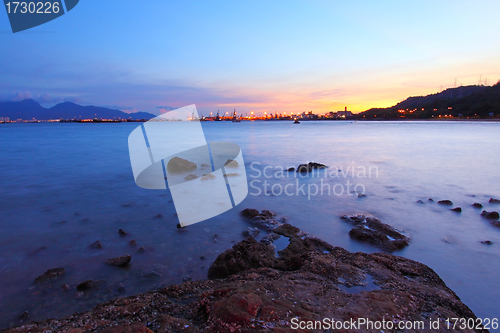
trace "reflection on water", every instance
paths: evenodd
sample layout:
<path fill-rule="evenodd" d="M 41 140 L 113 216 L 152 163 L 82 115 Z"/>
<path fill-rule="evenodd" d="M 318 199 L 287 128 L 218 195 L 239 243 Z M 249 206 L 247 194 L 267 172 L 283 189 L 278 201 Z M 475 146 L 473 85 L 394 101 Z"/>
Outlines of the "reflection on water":
<path fill-rule="evenodd" d="M 0 210 L 0 328 L 17 324 L 19 315 L 28 309 L 32 319 L 66 315 L 87 309 L 105 299 L 142 292 L 167 284 L 205 278 L 208 267 L 218 254 L 243 238 L 241 232 L 250 225 L 237 214 L 244 207 L 272 210 L 305 231 L 351 251 L 377 252 L 376 248 L 350 240 L 347 233 L 352 226 L 340 220 L 341 215 L 358 213 L 375 216 L 412 236 L 410 246 L 396 254 L 425 263 L 435 270 L 443 279 L 479 317 L 498 317 L 496 304 L 500 294 L 498 287 L 500 267 L 500 229 L 478 215 L 481 211 L 470 206 L 475 202 L 482 203 L 487 211 L 500 210 L 500 206 L 487 203 L 490 197 L 500 197 L 499 149 L 500 139 L 499 123 L 389 122 L 303 122 L 299 125 L 271 122 L 207 122 L 202 125 L 208 142 L 223 141 L 237 143 L 243 152 L 248 180 L 262 191 L 249 187 L 250 194 L 238 207 L 210 220 L 180 229 L 169 190 L 145 190 L 135 186 L 127 149 L 127 137 L 138 124 L 0 124 Z M 337 177 L 301 177 L 276 173 L 278 167 L 297 166 L 310 160 L 331 166 L 325 173 L 355 167 L 377 167 L 378 173 L 369 177 L 348 174 Z M 34 279 L 49 268 L 65 267 L 66 275 L 45 285 L 33 284 Z M 104 265 L 107 258 L 132 254 L 131 264 L 125 268 Z M 99 281 L 97 288 L 81 293 L 76 290 L 76 284 L 90 279 Z M 346 190 L 340 195 L 326 194 L 326 185 L 339 190 L 341 184 Z M 358 197 L 352 184 L 363 184 L 365 197 Z M 440 199 L 452 199 L 453 207 L 438 205 Z M 88 247 L 98 239 L 103 245 L 102 250 Z M 463 208 L 460 214 L 449 210 L 457 206 Z M 117 233 L 120 228 L 128 233 L 124 236 Z M 480 244 L 489 239 L 493 245 Z M 288 195 L 283 192 L 288 184 Z"/>

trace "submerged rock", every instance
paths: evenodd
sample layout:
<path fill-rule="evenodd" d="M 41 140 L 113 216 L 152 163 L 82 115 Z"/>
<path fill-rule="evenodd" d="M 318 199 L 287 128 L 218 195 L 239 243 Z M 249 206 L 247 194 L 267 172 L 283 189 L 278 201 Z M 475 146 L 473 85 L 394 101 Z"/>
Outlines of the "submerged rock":
<path fill-rule="evenodd" d="M 126 236 L 128 233 L 122 229 L 119 229 L 118 232 L 120 236 Z"/>
<path fill-rule="evenodd" d="M 419 200 L 415 203 L 423 204 L 425 203 L 421 200 Z"/>
<path fill-rule="evenodd" d="M 437 202 L 439 203 L 437 204 L 446 205 L 451 205 L 449 206 L 453 205 L 453 202 L 450 200 L 441 200 Z"/>
<path fill-rule="evenodd" d="M 30 314 L 27 310 L 25 311 L 20 315 L 19 316 L 18 318 L 21 322 L 29 320 L 31 318 Z"/>
<path fill-rule="evenodd" d="M 290 167 L 286 170 L 289 172 L 291 172 L 295 171 L 295 167 Z"/>
<path fill-rule="evenodd" d="M 224 174 L 223 176 L 228 177 L 236 177 L 240 175 L 237 173 L 226 173 L 228 174 Z"/>
<path fill-rule="evenodd" d="M 90 280 L 86 280 L 86 281 L 79 283 L 76 288 L 79 291 L 87 291 L 91 289 L 97 288 L 101 281 Z"/>
<path fill-rule="evenodd" d="M 264 230 L 269 231 L 283 224 L 273 219 L 276 215 L 275 213 L 268 210 L 263 210 L 260 213 L 257 209 L 246 208 L 241 213 L 244 217 L 248 218 L 250 223 L 254 224 Z"/>
<path fill-rule="evenodd" d="M 147 327 L 142 324 L 138 323 L 133 323 L 131 324 L 125 324 L 107 328 L 101 331 L 101 333 L 153 333 L 153 331 L 149 330 Z"/>
<path fill-rule="evenodd" d="M 206 174 L 204 175 L 200 178 L 202 181 L 211 180 L 216 178 L 216 176 L 212 174 Z"/>
<path fill-rule="evenodd" d="M 7 333 L 50 332 L 130 332 L 243 332 L 247 333 L 268 331 L 288 333 L 294 320 L 313 321 L 331 318 L 341 322 L 365 318 L 372 321 L 388 318 L 429 322 L 429 318 L 472 318 L 475 323 L 476 316 L 441 279 L 432 269 L 425 265 L 412 260 L 384 253 L 353 253 L 302 233 L 298 228 L 285 224 L 273 231 L 290 240 L 289 244 L 276 258 L 274 248 L 250 238 L 240 242 L 218 256 L 209 269 L 209 281 L 188 281 L 182 284 L 164 287 L 152 292 L 117 299 L 105 302 L 84 313 L 77 313 L 65 319 L 51 319 L 11 329 Z M 355 332 L 372 332 L 367 329 L 361 328 Z M 452 327 L 446 332 L 460 332 Z M 426 325 L 423 330 L 433 331 Z"/>
<path fill-rule="evenodd" d="M 243 231 L 243 235 L 246 237 L 251 237 L 255 238 L 259 233 L 259 229 L 258 228 L 254 228 L 248 227 Z"/>
<path fill-rule="evenodd" d="M 349 216 L 345 215 L 340 218 L 356 226 L 350 230 L 349 235 L 352 238 L 363 242 L 367 242 L 385 251 L 392 252 L 403 248 L 409 245 L 409 238 L 399 232 L 391 226 L 383 223 L 378 219 L 371 217 L 366 217 L 363 215 L 353 215 Z"/>
<path fill-rule="evenodd" d="M 111 258 L 106 261 L 106 264 L 114 266 L 118 266 L 120 267 L 128 265 L 132 258 L 133 257 L 129 255 L 125 255 L 123 256 L 118 257 L 114 258 Z"/>
<path fill-rule="evenodd" d="M 483 205 L 479 203 L 476 203 L 472 204 L 472 207 L 477 208 L 482 208 L 483 206 Z"/>
<path fill-rule="evenodd" d="M 297 168 L 297 172 L 304 173 L 312 172 L 313 170 L 318 169 L 323 169 L 327 168 L 327 166 L 323 164 L 314 162 L 310 162 L 307 164 L 300 164 Z"/>
<path fill-rule="evenodd" d="M 102 243 L 99 241 L 97 241 L 89 245 L 89 248 L 94 249 L 102 249 L 103 247 Z"/>
<path fill-rule="evenodd" d="M 461 213 L 462 211 L 461 207 L 456 207 L 449 210 L 456 212 Z"/>
<path fill-rule="evenodd" d="M 185 172 L 193 170 L 197 168 L 197 165 L 194 163 L 185 159 L 178 157 L 174 157 L 168 161 L 167 168 L 168 172 L 177 173 Z"/>
<path fill-rule="evenodd" d="M 482 244 L 490 245 L 494 244 L 489 240 L 484 240 L 486 241 L 481 241 Z"/>
<path fill-rule="evenodd" d="M 489 212 L 485 210 L 484 209 L 480 215 L 488 219 L 498 219 L 500 218 L 500 214 L 498 212 L 494 211 Z"/>
<path fill-rule="evenodd" d="M 241 216 L 242 215 L 247 218 L 252 218 L 257 216 L 261 213 L 258 210 L 250 208 L 246 208 L 241 212 Z"/>
<path fill-rule="evenodd" d="M 188 181 L 193 180 L 199 178 L 197 175 L 193 174 L 189 174 L 183 178 L 185 179 L 183 180 Z"/>
<path fill-rule="evenodd" d="M 65 269 L 63 268 L 53 268 L 55 269 L 50 269 L 46 271 L 46 272 L 35 279 L 34 282 L 35 284 L 49 281 L 58 278 L 62 277 L 65 273 Z"/>
<path fill-rule="evenodd" d="M 494 204 L 500 204 L 500 200 L 499 199 L 491 198 L 489 199 L 489 203 Z"/>

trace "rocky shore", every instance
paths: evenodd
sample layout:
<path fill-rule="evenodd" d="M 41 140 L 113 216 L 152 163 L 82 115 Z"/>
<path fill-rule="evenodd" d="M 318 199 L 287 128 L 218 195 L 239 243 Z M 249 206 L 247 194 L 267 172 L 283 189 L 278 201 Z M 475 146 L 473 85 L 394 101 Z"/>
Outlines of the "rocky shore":
<path fill-rule="evenodd" d="M 385 253 L 352 253 L 342 248 L 333 246 L 275 217 L 273 212 L 248 209 L 242 213 L 258 227 L 271 232 L 260 241 L 255 240 L 259 232 L 248 232 L 249 237 L 219 255 L 210 267 L 207 281 L 190 281 L 177 285 L 173 285 L 146 293 L 105 302 L 86 312 L 73 315 L 63 319 L 52 319 L 28 324 L 3 331 L 8 332 L 70 332 L 74 333 L 91 332 L 231 332 L 305 332 L 330 330 L 292 330 L 294 321 L 313 322 L 327 317 L 339 321 L 348 321 L 363 318 L 373 321 L 390 321 L 396 326 L 401 320 L 423 321 L 427 331 L 430 320 L 439 321 L 439 327 L 428 331 L 439 332 L 487 332 L 487 330 L 460 330 L 446 329 L 445 320 L 449 318 L 477 318 L 474 314 L 441 279 L 432 269 L 423 264 L 401 257 Z M 379 246 L 391 250 L 408 244 L 406 238 L 375 219 L 366 221 L 365 217 L 357 216 L 359 220 L 348 220 L 358 228 L 385 233 L 394 244 L 388 245 L 387 239 L 380 236 Z M 359 326 L 354 332 L 366 332 L 381 331 Z M 393 329 L 385 332 L 421 332 L 415 329 L 398 330 Z M 287 240 L 281 251 L 276 244 L 278 239 Z M 48 277 L 64 273 L 53 271 Z"/>

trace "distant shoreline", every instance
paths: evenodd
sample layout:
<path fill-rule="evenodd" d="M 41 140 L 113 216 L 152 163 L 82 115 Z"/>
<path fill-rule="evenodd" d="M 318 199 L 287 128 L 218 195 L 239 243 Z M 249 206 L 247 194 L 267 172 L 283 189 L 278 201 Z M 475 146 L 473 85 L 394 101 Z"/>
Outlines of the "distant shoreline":
<path fill-rule="evenodd" d="M 500 119 L 494 118 L 492 119 L 325 119 L 303 120 L 300 122 L 322 122 L 326 121 L 341 122 L 500 122 Z M 0 124 L 18 124 L 25 123 L 23 124 L 46 123 L 77 123 L 81 124 L 112 123 L 140 123 L 147 122 L 150 120 L 134 120 L 114 121 L 110 120 L 84 121 L 74 121 L 70 120 L 58 121 L 43 120 L 31 121 L 27 120 L 25 121 L 18 121 L 0 122 Z M 253 120 L 241 120 L 245 122 L 294 122 L 290 119 L 281 119 L 271 120 L 255 119 Z M 214 122 L 216 121 L 200 121 L 206 123 Z M 223 120 L 222 122 L 232 122 L 229 120 Z"/>

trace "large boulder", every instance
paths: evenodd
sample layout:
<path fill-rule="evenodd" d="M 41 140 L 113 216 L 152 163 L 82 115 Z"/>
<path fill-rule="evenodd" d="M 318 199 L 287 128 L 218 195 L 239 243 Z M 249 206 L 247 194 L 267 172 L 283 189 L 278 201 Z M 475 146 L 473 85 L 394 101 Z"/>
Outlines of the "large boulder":
<path fill-rule="evenodd" d="M 209 271 L 213 279 L 201 281 L 189 281 L 182 284 L 168 286 L 155 291 L 113 300 L 103 303 L 84 313 L 77 313 L 67 318 L 45 320 L 10 329 L 7 333 L 50 332 L 105 332 L 109 333 L 144 332 L 199 332 L 216 333 L 243 332 L 248 333 L 268 331 L 279 332 L 291 332 L 299 320 L 312 324 L 325 318 L 332 318 L 340 322 L 356 321 L 361 317 L 373 322 L 382 320 L 396 324 L 401 321 L 422 321 L 426 326 L 422 329 L 400 330 L 408 333 L 437 332 L 429 327 L 429 322 L 446 318 L 469 318 L 475 321 L 477 317 L 456 295 L 430 267 L 412 260 L 385 253 L 352 253 L 305 234 L 295 227 L 284 224 L 274 229 L 275 233 L 289 238 L 290 243 L 276 258 L 273 248 L 251 239 L 244 240 L 218 256 Z M 487 332 L 481 329 L 466 330 L 451 327 L 445 332 Z M 374 332 L 369 327 L 359 327 L 352 332 Z M 326 327 L 322 329 L 307 329 L 308 332 L 332 331 Z M 385 332 L 399 331 L 389 329 Z"/>

